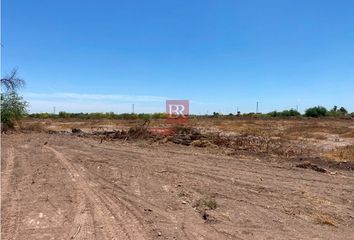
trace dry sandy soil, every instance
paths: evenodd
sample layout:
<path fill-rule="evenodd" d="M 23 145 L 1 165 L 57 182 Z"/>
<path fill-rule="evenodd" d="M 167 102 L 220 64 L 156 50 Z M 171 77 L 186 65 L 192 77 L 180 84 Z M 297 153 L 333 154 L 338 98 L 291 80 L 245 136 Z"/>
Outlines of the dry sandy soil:
<path fill-rule="evenodd" d="M 2 239 L 138 239 L 286 239 L 354 239 L 354 171 L 325 164 L 326 173 L 295 167 L 302 159 L 267 158 L 256 155 L 228 156 L 222 152 L 189 146 L 183 146 L 170 143 L 160 145 L 144 142 L 110 141 L 101 143 L 97 139 L 79 137 L 68 134 L 57 134 L 26 132 L 24 133 L 2 134 L 1 167 Z M 314 146 L 331 146 L 331 138 L 335 133 L 326 139 L 316 138 Z M 223 131 L 237 131 L 225 123 L 213 124 Z M 352 141 L 341 138 L 333 140 L 333 144 Z M 352 130 L 353 122 L 347 122 L 342 124 Z"/>

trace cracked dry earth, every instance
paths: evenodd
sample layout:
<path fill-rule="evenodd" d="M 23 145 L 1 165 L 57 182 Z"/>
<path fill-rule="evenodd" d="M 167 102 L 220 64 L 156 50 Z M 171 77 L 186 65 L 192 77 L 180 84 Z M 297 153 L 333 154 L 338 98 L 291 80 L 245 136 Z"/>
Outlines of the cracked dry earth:
<path fill-rule="evenodd" d="M 208 153 L 202 149 L 174 145 L 148 146 L 137 143 L 109 142 L 100 143 L 95 140 L 69 136 L 35 133 L 19 134 L 2 135 L 1 171 L 2 231 L 2 239 L 110 239 L 218 239 L 354 239 L 354 171 L 337 170 L 336 174 L 321 173 L 310 170 L 295 168 L 290 161 L 274 161 L 258 159 L 230 157 Z M 216 209 L 202 208 L 196 204 L 201 199 L 212 199 L 217 205 Z"/>

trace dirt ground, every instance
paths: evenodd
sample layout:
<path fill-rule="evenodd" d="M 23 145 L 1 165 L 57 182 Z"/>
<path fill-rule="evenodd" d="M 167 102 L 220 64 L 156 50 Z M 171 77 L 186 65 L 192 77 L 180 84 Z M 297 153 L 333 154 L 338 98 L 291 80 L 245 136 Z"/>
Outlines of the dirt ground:
<path fill-rule="evenodd" d="M 228 155 L 222 150 L 184 146 L 171 143 L 159 144 L 142 141 L 100 141 L 94 138 L 79 137 L 72 134 L 61 134 L 27 131 L 2 135 L 1 168 L 2 239 L 133 239 L 218 239 L 354 239 L 354 170 L 340 167 L 349 160 L 330 164 L 317 158 L 271 156 L 263 157 L 257 154 Z M 297 122 L 255 122 L 247 120 L 234 125 L 226 121 L 208 123 L 200 121 L 200 125 L 207 131 L 217 130 L 227 134 L 245 131 L 259 132 L 265 129 L 271 130 L 274 136 L 295 140 L 301 139 L 322 154 L 353 143 L 354 121 L 326 122 L 305 122 L 300 129 Z M 304 162 L 325 168 L 325 172 L 296 167 Z M 42 124 L 53 129 L 63 125 L 77 126 L 76 122 L 52 124 L 47 122 Z M 104 122 L 105 127 L 116 128 L 120 123 L 113 124 Z M 87 122 L 78 125 L 91 129 Z M 95 128 L 100 126 L 95 122 Z"/>

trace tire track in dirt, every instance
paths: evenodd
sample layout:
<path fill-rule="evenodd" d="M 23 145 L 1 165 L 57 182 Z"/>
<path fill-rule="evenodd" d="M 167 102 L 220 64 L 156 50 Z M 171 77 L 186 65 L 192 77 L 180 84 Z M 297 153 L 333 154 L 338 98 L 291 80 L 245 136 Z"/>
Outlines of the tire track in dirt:
<path fill-rule="evenodd" d="M 172 213 L 166 212 L 166 210 L 155 204 L 147 201 L 143 197 L 130 193 L 120 186 L 107 180 L 107 179 L 85 167 L 85 164 L 79 164 L 81 167 L 80 171 L 84 175 L 86 179 L 94 179 L 96 183 L 100 184 L 102 187 L 102 191 L 105 192 L 109 200 L 114 199 L 115 202 L 122 202 L 121 209 L 125 209 L 133 215 L 137 219 L 146 219 L 146 213 L 144 209 L 154 209 L 154 213 L 158 216 L 158 221 L 171 224 L 176 228 L 182 229 L 182 239 L 213 239 L 218 238 L 214 233 L 210 233 L 210 229 L 207 228 L 202 221 L 198 227 L 198 232 L 195 227 L 196 226 L 183 225 L 183 223 L 186 219 L 190 222 L 196 224 L 196 220 L 200 218 L 191 207 L 188 212 L 185 208 L 182 218 L 179 214 L 175 221 L 171 221 Z M 66 153 L 72 153 L 68 155 L 73 156 L 73 160 L 75 155 L 80 154 L 80 156 L 84 156 L 85 161 L 90 160 L 95 161 L 102 158 L 101 154 L 91 151 L 89 155 L 87 150 L 84 152 L 80 150 L 61 146 L 59 150 Z M 204 236 L 216 236 L 213 238 L 209 238 Z M 101 162 L 109 162 L 108 158 L 107 161 L 98 160 Z M 143 222 L 141 225 L 145 225 Z"/>
<path fill-rule="evenodd" d="M 113 200 L 117 203 L 118 201 L 122 203 L 121 209 L 125 209 L 137 219 L 144 219 L 146 216 L 143 215 L 142 211 L 147 211 L 143 209 L 154 209 L 154 213 L 158 216 L 159 221 L 166 222 L 171 222 L 171 215 L 157 205 L 153 203 L 147 201 L 142 197 L 138 195 L 133 194 L 127 191 L 123 188 L 116 184 L 109 181 L 105 178 L 98 174 L 83 166 L 81 166 L 81 170 L 87 174 L 89 178 L 94 178 L 96 182 L 103 186 L 104 186 L 102 191 L 104 191 L 108 197 L 108 202 Z M 85 159 L 94 159 L 102 157 L 98 155 L 89 154 L 79 151 L 81 155 L 85 155 Z M 196 234 L 190 237 L 191 234 L 185 233 L 183 230 L 184 234 L 183 239 L 189 239 L 187 240 L 197 239 L 201 238 L 196 238 Z M 76 155 L 78 151 L 75 149 L 71 149 L 65 148 L 65 152 L 75 151 Z M 141 225 L 145 226 L 146 224 L 143 223 L 143 221 L 139 221 Z M 147 229 L 150 226 L 146 226 Z"/>
<path fill-rule="evenodd" d="M 282 175 L 271 172 L 270 173 L 263 171 L 262 172 L 253 170 L 258 168 L 257 167 L 265 168 L 269 169 L 269 163 L 263 163 L 252 161 L 247 162 L 243 161 L 237 161 L 238 164 L 243 163 L 239 166 L 226 169 L 216 166 L 214 162 L 220 160 L 225 161 L 225 159 L 232 161 L 236 159 L 229 157 L 224 157 L 220 159 L 214 156 L 207 155 L 203 153 L 199 153 L 195 156 L 200 159 L 206 158 L 205 160 L 201 160 L 203 164 L 193 162 L 189 162 L 185 161 L 177 164 L 183 164 L 189 167 L 193 167 L 199 170 L 205 169 L 209 172 L 214 171 L 223 171 L 232 174 L 238 173 L 244 175 L 244 174 L 255 175 L 263 175 L 262 178 L 267 177 L 271 179 L 277 178 L 282 181 L 286 181 L 290 183 L 294 181 L 302 181 L 306 184 L 313 183 L 313 186 L 318 187 L 318 183 L 322 183 L 323 185 L 327 185 L 333 183 L 330 181 L 326 181 L 322 179 L 314 179 L 312 174 L 308 179 L 303 176 L 301 177 L 297 177 L 289 175 Z M 119 149 L 112 147 L 108 146 L 94 145 L 95 149 L 96 148 L 105 150 L 105 155 L 107 154 L 106 150 L 113 152 L 119 152 L 121 156 L 124 152 L 128 156 L 136 155 L 140 155 L 142 154 L 141 150 L 128 150 L 119 148 Z M 144 152 L 146 157 L 157 158 L 162 158 L 167 161 L 171 164 L 174 164 L 173 161 L 177 162 L 173 156 L 169 155 L 168 157 L 156 156 L 152 153 L 148 153 Z M 165 151 L 165 154 L 173 154 L 179 156 L 184 155 L 189 157 L 188 153 L 181 152 L 169 150 L 170 151 Z M 216 161 L 210 161 L 212 157 Z"/>
<path fill-rule="evenodd" d="M 137 219 L 145 217 L 140 212 L 142 208 L 137 205 L 137 203 L 142 204 L 146 209 L 153 208 L 155 214 L 159 215 L 159 221 L 161 221 L 161 217 L 165 222 L 169 222 L 177 227 L 182 230 L 182 239 L 194 240 L 195 239 L 216 239 L 220 238 L 220 233 L 212 232 L 202 221 L 198 226 L 199 215 L 195 213 L 195 210 L 186 206 L 184 207 L 183 214 L 177 217 L 176 222 L 171 223 L 171 213 L 167 213 L 165 210 L 154 204 L 146 201 L 143 197 L 137 196 L 128 192 L 123 188 L 116 184 L 109 181 L 105 178 L 98 174 L 87 168 L 82 165 L 82 170 L 86 172 L 85 174 L 92 175 L 88 178 L 94 178 L 96 182 L 100 184 L 105 187 L 107 194 L 111 196 L 111 198 L 124 203 L 124 206 L 135 215 Z M 95 152 L 89 152 L 91 153 L 81 151 L 81 150 L 64 147 L 65 153 L 72 152 L 70 153 L 78 154 L 78 152 L 81 156 L 85 156 L 85 160 L 94 160 L 101 159 L 103 155 L 100 155 Z M 107 189 L 114 189 L 115 192 L 120 192 L 119 197 Z M 139 160 L 143 161 L 141 163 L 149 162 L 150 159 L 142 159 L 140 154 Z M 108 164 L 113 159 L 106 159 L 106 161 L 102 161 Z M 195 225 L 184 224 L 184 222 L 193 222 Z"/>
<path fill-rule="evenodd" d="M 251 194 L 259 195 L 262 192 L 269 192 L 272 188 L 273 181 L 278 181 L 283 183 L 277 187 L 276 192 L 287 192 L 287 195 L 282 194 L 283 200 L 291 200 L 293 192 L 298 190 L 298 185 L 300 181 L 303 185 L 314 189 L 323 188 L 333 184 L 333 177 L 324 180 L 321 173 L 302 172 L 296 169 L 295 170 L 301 173 L 300 178 L 293 174 L 294 169 L 281 167 L 277 164 L 269 168 L 269 163 L 263 162 L 237 160 L 233 158 L 226 157 L 226 163 L 231 163 L 233 167 L 225 168 L 220 167 L 225 163 L 225 158 L 220 159 L 214 156 L 205 156 L 205 154 L 198 154 L 196 157 L 197 161 L 190 162 L 187 158 L 178 158 L 180 152 L 172 151 L 168 151 L 168 153 L 172 152 L 177 156 L 164 156 L 158 153 L 158 156 L 145 153 L 145 158 L 139 158 L 139 161 L 149 161 L 149 164 L 153 163 L 162 166 L 160 163 L 164 162 L 165 166 L 172 167 L 179 171 L 186 173 L 192 178 L 198 180 L 194 175 L 198 175 L 203 178 L 213 180 L 217 185 L 228 183 L 232 181 L 232 186 L 237 187 Z M 95 147 L 105 149 L 105 155 L 114 153 L 121 150 L 107 146 L 102 146 L 98 145 Z M 141 151 L 125 149 L 122 152 L 125 152 L 127 156 L 131 155 L 138 156 Z M 196 172 L 190 171 L 187 173 L 185 169 L 196 169 Z M 272 197 L 276 200 L 278 196 L 271 196 L 267 194 L 266 197 Z M 182 151 L 181 155 L 186 155 Z M 277 171 L 280 167 L 282 171 Z"/>
<path fill-rule="evenodd" d="M 154 163 L 154 166 L 158 166 L 163 168 L 167 167 L 174 171 L 183 173 L 185 177 L 198 181 L 202 179 L 207 181 L 210 180 L 214 182 L 214 184 L 218 185 L 222 188 L 226 184 L 230 186 L 236 187 L 240 190 L 244 190 L 251 194 L 260 195 L 260 190 L 270 192 L 271 188 L 264 187 L 258 183 L 260 181 L 257 179 L 252 183 L 249 181 L 244 181 L 240 179 L 233 179 L 234 175 L 222 174 L 224 173 L 228 173 L 229 169 L 218 168 L 220 171 L 210 174 L 211 170 L 209 167 L 207 168 L 201 166 L 201 164 L 197 165 L 198 164 L 189 163 L 178 161 L 171 161 L 171 159 L 163 158 L 166 162 L 162 164 L 160 160 L 160 163 Z M 139 161 L 146 162 L 151 164 L 154 158 L 148 158 L 144 159 L 139 156 Z M 73 150 L 85 155 L 89 158 L 93 157 L 86 152 L 80 150 L 74 149 Z M 196 169 L 199 171 L 189 171 L 185 169 Z M 106 183 L 111 185 L 110 181 Z M 111 159 L 106 159 L 109 161 L 111 161 Z M 95 174 L 97 177 L 101 176 Z M 248 172 L 244 170 L 243 172 Z M 106 181 L 104 178 L 102 180 Z M 125 191 L 126 195 L 128 193 Z M 107 156 L 107 152 L 105 155 Z"/>
<path fill-rule="evenodd" d="M 236 161 L 241 164 L 242 170 L 239 165 L 236 169 L 224 168 L 214 167 L 218 164 L 213 161 L 206 165 L 203 161 L 193 162 L 185 161 L 180 158 L 171 157 L 167 158 L 163 157 L 159 154 L 153 158 L 148 154 L 144 153 L 144 158 L 140 157 L 142 153 L 137 151 L 122 150 L 126 153 L 121 154 L 120 148 L 114 149 L 110 148 L 109 151 L 105 151 L 105 156 L 108 163 L 114 159 L 111 159 L 119 153 L 119 156 L 124 158 L 126 156 L 134 162 L 138 160 L 150 165 L 167 167 L 171 170 L 181 173 L 190 179 L 194 182 L 204 179 L 206 183 L 212 179 L 214 187 L 221 189 L 225 188 L 225 184 L 239 189 L 236 192 L 242 189 L 246 195 L 255 195 L 256 198 L 261 195 L 270 202 L 267 204 L 260 202 L 248 201 L 248 205 L 258 210 L 250 212 L 255 219 L 261 218 L 265 216 L 275 219 L 281 219 L 285 215 L 284 211 L 283 203 L 290 201 L 295 198 L 305 204 L 307 200 L 300 196 L 293 193 L 297 190 L 294 180 L 301 180 L 306 186 L 325 185 L 332 181 L 325 181 L 317 179 L 323 175 L 311 174 L 311 178 L 307 179 L 289 176 L 287 173 L 292 169 L 283 168 L 283 173 L 277 173 L 269 174 L 269 166 L 262 166 L 266 164 L 256 162 L 252 164 L 244 164 L 244 162 Z M 260 182 L 268 179 L 275 180 L 282 182 L 277 189 L 272 188 L 269 182 Z M 252 170 L 255 164 L 268 168 L 257 171 Z M 231 178 L 235 176 L 230 174 L 232 172 L 235 174 L 240 173 L 241 178 L 234 179 L 231 184 Z M 198 171 L 186 171 L 186 169 L 194 169 Z M 277 170 L 279 166 L 275 166 L 271 168 Z M 299 219 L 305 221 L 309 221 L 306 219 Z M 258 179 L 262 176 L 263 180 Z M 99 158 L 103 156 L 97 155 Z M 298 224 L 302 224 L 300 220 Z M 247 201 L 243 200 L 244 204 Z M 183 230 L 184 233 L 188 232 Z M 307 175 L 308 173 L 303 173 Z"/>
<path fill-rule="evenodd" d="M 9 202 L 10 206 L 9 206 L 6 218 L 7 220 L 6 222 L 2 222 L 2 230 L 4 239 L 17 239 L 18 234 L 19 208 L 18 200 L 19 198 L 19 193 L 14 185 L 12 188 L 10 186 L 14 176 L 14 169 L 15 161 L 14 148 L 10 146 L 7 151 L 6 160 L 6 167 L 4 172 L 1 177 L 1 195 L 2 197 L 1 202 L 5 201 Z M 11 234 L 11 237 L 7 236 Z"/>
<path fill-rule="evenodd" d="M 4 184 L 10 193 L 5 196 L 4 213 L 8 213 L 11 207 L 11 198 L 15 198 L 14 189 L 18 188 L 18 206 L 15 210 L 19 216 L 16 222 L 18 230 L 17 239 L 118 239 L 139 239 L 139 233 L 143 233 L 151 239 L 198 239 L 202 240 L 227 239 L 316 239 L 352 239 L 353 222 L 352 211 L 353 207 L 352 174 L 340 171 L 335 175 L 323 174 L 294 168 L 288 163 L 283 164 L 251 159 L 225 158 L 212 155 L 201 155 L 191 148 L 178 149 L 176 154 L 174 146 L 155 148 L 136 147 L 134 142 L 131 146 L 133 151 L 129 151 L 129 146 L 119 143 L 110 143 L 93 146 L 93 141 L 79 138 L 74 141 L 70 136 L 28 135 L 31 140 L 24 153 L 24 136 L 8 136 L 8 142 L 2 156 L 7 157 L 9 148 L 13 147 L 15 165 L 9 175 L 13 177 Z M 199 213 L 193 207 L 192 202 L 204 196 L 215 197 L 219 208 L 208 212 L 211 221 L 203 221 Z M 23 219 L 27 216 L 38 218 L 38 213 L 43 213 L 52 220 L 59 220 L 51 225 L 43 224 L 38 228 L 27 226 Z M 54 208 L 60 206 L 62 213 L 68 216 L 65 220 L 56 216 L 46 199 L 55 200 Z M 336 226 L 330 226 L 316 219 L 317 214 L 333 220 Z M 65 161 L 72 167 L 72 171 L 57 158 L 56 153 L 44 146 L 50 146 L 64 157 Z M 123 234 L 116 236 L 106 229 L 115 227 Z M 128 232 L 131 224 L 138 229 L 138 234 Z M 3 175 L 7 170 L 7 161 L 3 158 Z M 3 234 L 3 239 L 14 239 L 12 233 L 8 233 L 8 238 Z M 97 148 L 100 146 L 110 146 L 112 150 Z M 101 218 L 107 217 L 108 228 Z M 7 223 L 11 219 L 7 214 L 4 219 Z M 183 149 L 188 153 L 183 155 Z M 47 140 L 49 144 L 43 144 Z"/>
<path fill-rule="evenodd" d="M 83 240 L 91 240 L 95 239 L 94 235 L 95 235 L 94 227 L 93 218 L 92 214 L 88 206 L 88 202 L 87 202 L 85 194 L 82 190 L 78 190 L 77 195 L 77 200 L 79 204 L 77 207 L 77 210 L 75 214 L 75 217 L 72 230 L 69 232 L 70 239 Z"/>
<path fill-rule="evenodd" d="M 5 169 L 3 174 L 2 175 L 1 180 L 2 193 L 6 193 L 7 194 L 11 191 L 9 188 L 10 182 L 13 174 L 14 164 L 14 150 L 11 146 L 9 149 L 7 149 L 6 155 L 5 160 L 6 158 L 5 164 L 6 162 L 6 166 L 2 168 Z"/>
<path fill-rule="evenodd" d="M 163 221 L 168 222 L 171 218 L 168 213 L 167 213 L 162 209 L 161 209 L 157 206 L 150 203 L 146 201 L 141 201 L 140 198 L 136 198 L 135 197 L 135 201 L 131 199 L 134 199 L 133 197 L 124 197 L 124 201 L 121 197 L 117 197 L 116 194 L 113 194 L 107 191 L 107 195 L 111 196 L 111 198 L 124 203 L 125 207 L 129 211 L 138 219 L 143 218 L 142 214 L 141 213 L 138 209 L 137 203 L 139 203 L 143 205 L 145 209 L 149 209 L 149 207 L 153 207 L 154 211 L 154 213 L 158 215 L 159 217 L 159 221 Z M 204 238 L 201 234 L 196 232 L 194 228 L 187 229 L 190 231 L 185 230 L 190 227 L 188 226 L 184 226 L 183 222 L 182 220 L 182 224 L 178 224 L 178 225 L 182 230 L 184 237 L 184 239 L 190 240 L 199 239 L 210 239 L 208 238 Z M 111 183 L 101 176 L 88 170 L 92 175 L 99 179 L 98 181 L 100 181 L 102 185 L 108 186 L 113 189 L 117 189 L 117 184 Z M 184 220 L 188 219 L 185 216 L 183 219 Z M 109 201 L 113 201 L 109 198 L 108 197 Z M 189 216 L 188 220 L 190 220 Z M 141 206 L 140 209 L 142 209 Z"/>
<path fill-rule="evenodd" d="M 107 179 L 87 168 L 83 167 L 82 171 L 87 171 L 87 174 L 90 175 L 90 178 L 95 178 L 95 180 L 103 186 L 106 193 L 110 198 L 123 203 L 125 208 L 133 214 L 137 219 L 141 219 L 145 217 L 142 213 L 142 209 L 154 209 L 154 213 L 158 216 L 158 222 L 171 223 L 171 214 L 167 212 L 159 206 L 153 203 L 147 201 L 142 197 L 138 195 L 130 193 L 120 186 L 107 180 Z M 196 229 L 190 229 L 190 232 L 185 231 L 184 226 L 177 225 L 182 229 L 183 235 L 183 239 L 189 239 L 187 240 L 198 239 L 206 239 L 204 238 L 200 238 L 199 234 L 197 238 L 197 233 L 194 233 Z M 98 155 L 88 154 L 76 149 L 65 148 L 65 152 L 73 151 L 77 154 L 85 155 L 85 160 L 88 159 L 93 160 L 102 156 Z M 113 189 L 114 194 L 110 190 Z M 119 198 L 117 195 L 118 192 Z M 171 224 L 175 224 L 174 222 Z"/>
<path fill-rule="evenodd" d="M 295 231 L 283 224 L 291 220 L 301 229 L 309 229 L 308 225 L 314 225 L 311 214 L 305 213 L 318 203 L 309 202 L 309 198 L 301 192 L 304 186 L 309 189 L 304 189 L 308 193 L 315 192 L 310 196 L 317 197 L 323 197 L 325 193 L 318 191 L 319 186 L 324 189 L 330 188 L 325 184 L 338 179 L 327 175 L 303 171 L 289 167 L 289 165 L 269 165 L 258 160 L 250 160 L 250 162 L 233 158 L 218 158 L 214 156 L 207 158 L 191 152 L 187 158 L 176 153 L 172 155 L 163 150 L 151 152 L 145 148 L 131 151 L 125 146 L 117 143 L 115 147 L 110 145 L 109 149 L 99 145 L 95 146 L 89 141 L 82 141 L 74 149 L 74 144 L 67 143 L 61 151 L 67 153 L 77 165 L 81 165 L 103 180 L 109 182 L 100 184 L 104 187 L 109 186 L 111 172 L 109 168 L 115 169 L 120 168 L 131 173 L 135 177 L 141 175 L 141 171 L 145 172 L 142 176 L 149 176 L 149 185 L 143 184 L 140 189 L 143 196 L 149 196 L 148 191 L 153 190 L 157 193 L 156 188 L 149 188 L 153 185 L 157 186 L 165 183 L 171 185 L 171 180 L 175 187 L 180 178 L 183 182 L 200 182 L 199 186 L 187 186 L 192 190 L 202 194 L 205 188 L 207 193 L 217 193 L 217 200 L 223 204 L 232 206 L 236 210 L 232 210 L 230 215 L 219 215 L 218 211 L 215 219 L 223 219 L 220 221 L 227 221 L 232 219 L 235 223 L 226 227 L 227 223 L 223 223 L 223 227 L 230 229 L 239 227 L 247 232 L 286 232 L 292 236 L 297 236 Z M 195 232 L 199 233 L 200 238 L 223 239 L 232 235 L 237 236 L 244 233 L 235 229 L 226 232 L 213 230 L 213 236 L 224 235 L 220 237 L 211 237 L 210 229 L 215 227 L 220 230 L 221 224 L 198 226 L 198 221 L 191 217 L 192 209 L 189 205 L 183 205 L 186 213 L 182 213 L 180 209 L 174 212 L 167 212 L 175 216 L 175 222 L 178 229 L 178 239 L 197 239 L 198 237 L 191 235 Z M 135 187 L 128 175 L 128 184 L 121 189 L 134 194 Z M 112 192 L 113 186 L 103 190 L 113 198 L 122 194 Z M 293 217 L 291 209 L 287 207 L 289 202 L 296 202 Z M 274 223 L 267 221 L 272 218 L 277 225 L 277 229 L 273 229 Z M 159 202 L 164 195 L 156 195 L 156 202 Z M 167 224 L 165 229 L 171 229 L 172 222 Z M 203 234 L 204 227 L 208 230 L 208 234 Z M 128 197 L 136 203 L 138 199 Z M 97 162 L 104 165 L 97 168 Z M 175 201 L 169 195 L 167 200 Z M 243 214 L 235 218 L 238 214 L 237 210 Z M 238 197 L 230 198 L 236 193 Z M 337 210 L 332 208 L 328 213 Z M 301 180 L 299 182 L 293 181 L 297 179 Z M 118 180 L 118 186 L 122 187 Z M 182 224 L 186 221 L 190 224 Z M 332 194 L 333 199 L 337 196 Z M 192 228 L 190 223 L 195 224 Z M 231 181 L 234 176 L 235 180 Z"/>
<path fill-rule="evenodd" d="M 118 193 L 121 195 L 117 200 L 121 201 L 125 204 L 130 205 L 135 208 L 138 209 L 138 207 L 136 203 L 145 204 L 143 205 L 147 208 L 159 208 L 159 206 L 158 205 L 148 201 L 142 196 L 140 196 L 141 193 L 137 194 L 135 189 L 135 194 L 132 193 L 124 189 L 124 188 L 117 184 L 109 181 L 105 178 L 86 167 L 82 165 L 82 170 L 87 172 L 87 174 L 89 174 L 91 178 L 95 178 L 96 181 L 107 188 L 107 186 L 112 189 L 114 189 L 114 193 Z M 85 160 L 92 160 L 92 161 L 97 158 L 102 158 L 102 156 L 96 155 L 98 156 L 93 155 L 97 153 L 89 153 L 81 151 L 81 150 L 65 148 L 66 153 L 67 152 L 73 151 L 76 153 L 80 153 L 81 155 L 85 155 Z M 137 187 L 137 180 L 135 179 L 133 183 L 135 186 L 136 189 Z M 167 220 L 169 218 L 166 214 L 162 214 L 161 216 L 165 216 Z M 109 163 L 110 159 L 106 161 L 100 161 Z M 112 194 L 109 192 L 107 192 L 107 194 Z"/>
<path fill-rule="evenodd" d="M 139 161 L 146 162 L 150 164 L 154 162 L 154 166 L 164 167 L 163 168 L 167 167 L 171 170 L 178 172 L 182 172 L 184 176 L 199 182 L 202 179 L 206 181 L 211 180 L 217 185 L 220 185 L 221 188 L 226 186 L 225 185 L 236 187 L 240 190 L 244 190 L 251 194 L 260 195 L 260 187 L 264 191 L 270 192 L 272 188 L 263 187 L 256 180 L 254 183 L 248 182 L 241 179 L 233 179 L 235 175 L 229 174 L 230 169 L 220 168 L 216 168 L 220 171 L 215 172 L 215 166 L 203 166 L 202 164 L 186 162 L 182 161 L 177 161 L 173 158 L 165 158 L 160 156 L 153 158 L 146 158 L 148 156 L 144 154 L 145 158 L 140 158 L 139 157 Z M 128 151 L 130 150 L 122 152 L 138 154 L 140 152 L 134 151 Z M 119 149 L 108 148 L 112 151 L 120 152 Z M 197 171 L 189 171 L 185 169 L 197 169 Z M 250 173 L 246 170 L 242 170 L 241 173 Z M 162 161 L 153 161 L 161 157 Z M 210 173 L 214 170 L 213 174 Z M 107 156 L 107 152 L 105 155 Z"/>
<path fill-rule="evenodd" d="M 126 212 L 122 213 L 122 208 L 117 203 L 113 201 L 102 192 L 98 192 L 94 189 L 95 183 L 84 177 L 84 175 L 79 173 L 71 163 L 67 160 L 63 154 L 51 147 L 45 146 L 48 150 L 52 151 L 61 163 L 67 170 L 69 174 L 72 178 L 79 190 L 79 193 L 81 190 L 89 200 L 94 210 L 95 222 L 102 223 L 102 234 L 104 234 L 106 239 L 146 239 L 145 234 L 138 221 Z M 80 229 L 89 229 L 88 218 L 84 216 L 76 216 L 76 222 L 77 226 L 75 226 L 73 231 L 77 231 L 71 239 L 86 239 L 85 232 Z M 78 207 L 78 211 L 85 209 L 85 204 Z"/>

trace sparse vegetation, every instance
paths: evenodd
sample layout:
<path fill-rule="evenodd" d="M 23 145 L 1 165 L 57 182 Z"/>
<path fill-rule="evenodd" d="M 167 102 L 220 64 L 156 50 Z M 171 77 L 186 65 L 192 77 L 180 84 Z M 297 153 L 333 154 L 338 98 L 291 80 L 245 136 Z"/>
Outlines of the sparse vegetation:
<path fill-rule="evenodd" d="M 17 90 L 25 85 L 25 81 L 17 77 L 17 70 L 13 70 L 11 74 L 1 79 L 1 86 L 3 90 L 4 88 L 4 93 L 1 93 L 1 132 L 6 131 L 9 129 L 13 129 L 15 122 L 21 119 L 27 112 L 28 103 L 20 96 L 18 95 Z"/>
<path fill-rule="evenodd" d="M 347 110 L 343 107 L 338 108 L 335 106 L 329 112 L 325 107 L 319 106 L 315 106 L 307 109 L 303 115 L 298 111 L 294 109 L 290 109 L 281 111 L 274 111 L 267 113 L 252 113 L 254 112 L 239 114 L 241 113 L 236 114 L 230 113 L 226 115 L 216 112 L 211 115 L 189 115 L 189 119 L 200 119 L 204 118 L 227 119 L 252 118 L 281 118 L 308 117 L 318 118 L 319 117 L 344 117 L 342 116 L 354 117 L 354 113 L 349 114 Z M 90 119 L 111 119 L 132 120 L 136 120 L 141 119 L 145 120 L 152 119 L 165 119 L 168 117 L 166 113 L 120 113 L 120 114 L 112 112 L 100 113 L 101 112 L 93 113 L 71 113 L 62 111 L 58 114 L 46 113 L 33 113 L 28 116 L 34 118 L 44 119 L 53 118 L 53 119 L 60 118 Z"/>
<path fill-rule="evenodd" d="M 204 197 L 196 201 L 193 205 L 193 207 L 197 209 L 197 210 L 201 212 L 207 210 L 215 210 L 218 206 L 218 205 L 215 199 L 213 198 L 208 197 Z"/>
<path fill-rule="evenodd" d="M 99 113 L 70 113 L 63 111 L 62 111 L 58 113 L 60 114 L 44 113 L 37 113 L 29 114 L 29 117 L 34 118 L 45 119 L 52 118 L 56 119 L 57 118 L 66 118 L 87 119 L 113 119 L 132 120 L 141 119 L 145 120 L 154 119 L 162 119 L 166 118 L 167 115 L 164 113 L 155 113 L 151 114 L 143 113 L 140 114 L 128 113 L 117 114 L 113 112 Z"/>
<path fill-rule="evenodd" d="M 326 154 L 327 157 L 340 161 L 354 161 L 354 145 L 350 145 L 344 147 L 338 148 Z"/>

